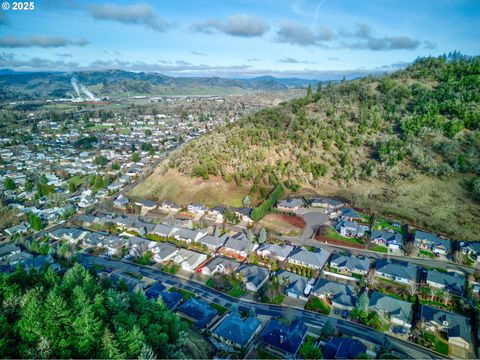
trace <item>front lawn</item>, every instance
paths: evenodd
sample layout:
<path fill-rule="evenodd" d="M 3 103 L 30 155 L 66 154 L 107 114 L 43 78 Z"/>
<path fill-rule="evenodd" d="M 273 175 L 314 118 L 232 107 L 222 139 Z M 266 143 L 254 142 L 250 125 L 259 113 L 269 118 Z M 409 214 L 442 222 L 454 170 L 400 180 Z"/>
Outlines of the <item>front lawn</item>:
<path fill-rule="evenodd" d="M 211 303 L 210 306 L 218 311 L 219 314 L 222 315 L 228 310 L 227 308 L 223 306 L 216 303 Z"/>
<path fill-rule="evenodd" d="M 420 250 L 419 252 L 420 254 L 430 258 L 433 259 L 436 257 L 434 253 L 430 252 L 431 251 Z"/>
<path fill-rule="evenodd" d="M 239 298 L 245 294 L 245 291 L 241 285 L 237 283 L 233 283 L 235 284 L 232 284 L 232 288 L 227 292 L 227 294 L 233 297 Z"/>
<path fill-rule="evenodd" d="M 331 310 L 330 307 L 317 297 L 313 296 L 308 301 L 305 306 L 305 309 L 321 313 L 327 315 L 329 315 Z"/>
<path fill-rule="evenodd" d="M 350 243 L 363 245 L 364 241 L 363 240 L 359 238 L 355 238 L 345 237 L 339 234 L 335 229 L 331 227 L 327 227 L 323 235 L 326 237 L 332 238 L 332 239 Z"/>
<path fill-rule="evenodd" d="M 448 343 L 445 342 L 439 339 L 438 338 L 435 346 L 435 350 L 440 353 L 448 356 L 449 350 L 449 348 Z"/>
<path fill-rule="evenodd" d="M 379 245 L 377 245 L 373 247 L 369 250 L 376 252 L 383 253 L 388 253 L 388 249 L 386 247 Z"/>
<path fill-rule="evenodd" d="M 196 296 L 195 294 L 187 290 L 182 289 L 174 287 L 171 287 L 169 290 L 169 292 L 177 292 L 183 295 L 184 300 L 187 300 L 191 298 L 195 298 Z"/>

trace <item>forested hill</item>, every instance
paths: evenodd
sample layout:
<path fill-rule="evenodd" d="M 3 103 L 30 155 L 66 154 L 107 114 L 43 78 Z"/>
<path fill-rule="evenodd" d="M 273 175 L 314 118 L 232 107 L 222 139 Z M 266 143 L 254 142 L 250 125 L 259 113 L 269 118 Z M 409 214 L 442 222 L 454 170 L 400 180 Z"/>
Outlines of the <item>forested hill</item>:
<path fill-rule="evenodd" d="M 420 58 L 405 69 L 380 78 L 367 77 L 335 84 L 319 85 L 317 89 L 310 89 L 305 97 L 254 114 L 189 143 L 174 154 L 171 165 L 184 174 L 207 178 L 212 175 L 222 176 L 226 181 L 246 182 L 256 177 L 269 185 L 282 181 L 288 188 L 295 189 L 299 186 L 313 188 L 320 192 L 328 184 L 344 189 L 354 188 L 356 183 L 391 184 L 426 176 L 444 179 L 461 176 L 462 184 L 470 199 L 480 198 L 480 57 L 468 57 L 455 54 L 451 56 Z M 449 228 L 446 232 L 458 234 L 457 229 Z M 396 185 L 386 185 L 391 191 Z"/>

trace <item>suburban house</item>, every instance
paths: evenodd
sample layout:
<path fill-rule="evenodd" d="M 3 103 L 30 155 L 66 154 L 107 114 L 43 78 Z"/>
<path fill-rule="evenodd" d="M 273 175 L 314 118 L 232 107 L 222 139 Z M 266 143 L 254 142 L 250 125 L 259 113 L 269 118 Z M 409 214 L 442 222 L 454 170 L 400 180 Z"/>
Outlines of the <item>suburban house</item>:
<path fill-rule="evenodd" d="M 51 237 L 52 238 L 56 240 L 66 240 L 70 242 L 71 243 L 77 243 L 82 240 L 85 235 L 86 235 L 87 231 L 75 228 L 66 228 L 62 227 L 54 230 L 49 233 Z"/>
<path fill-rule="evenodd" d="M 458 295 L 463 295 L 465 292 L 465 276 L 455 272 L 441 272 L 435 269 L 430 269 L 432 270 L 428 270 L 427 275 L 426 282 L 428 286 L 435 289 L 439 289 L 447 291 L 452 292 Z"/>
<path fill-rule="evenodd" d="M 129 292 L 134 292 L 143 291 L 146 285 L 145 282 L 139 280 L 134 277 L 127 274 L 123 272 L 113 272 L 108 275 L 108 277 L 114 286 L 118 286 L 122 283 L 126 287 Z"/>
<path fill-rule="evenodd" d="M 226 207 L 222 205 L 218 205 L 211 209 L 208 214 L 208 218 L 215 220 L 215 222 L 219 223 L 223 223 L 224 221 L 224 216 L 226 209 Z"/>
<path fill-rule="evenodd" d="M 247 348 L 254 338 L 259 332 L 261 328 L 261 321 L 255 316 L 251 315 L 244 319 L 241 316 L 237 310 L 233 311 L 225 317 L 218 327 L 213 330 L 212 338 L 218 346 L 227 350 L 239 351 Z"/>
<path fill-rule="evenodd" d="M 322 249 L 318 249 L 315 252 L 307 250 L 303 248 L 297 248 L 288 256 L 287 261 L 292 264 L 305 267 L 310 268 L 314 270 L 321 270 L 327 261 L 331 254 L 331 253 L 327 251 Z"/>
<path fill-rule="evenodd" d="M 238 274 L 242 273 L 243 282 L 247 290 L 254 292 L 256 292 L 268 281 L 270 273 L 268 269 L 254 265 L 243 264 L 238 268 L 234 271 Z"/>
<path fill-rule="evenodd" d="M 181 207 L 173 202 L 168 200 L 164 201 L 163 201 L 161 205 L 160 204 L 159 209 L 167 212 L 174 211 L 176 212 L 181 210 Z"/>
<path fill-rule="evenodd" d="M 350 276 L 353 274 L 364 275 L 368 273 L 370 266 L 370 258 L 359 257 L 349 254 L 335 254 L 330 261 L 330 268 L 337 270 L 339 273 Z"/>
<path fill-rule="evenodd" d="M 217 250 L 224 245 L 228 238 L 228 234 L 224 234 L 220 236 L 213 235 L 209 235 L 207 234 L 199 239 L 198 242 L 203 245 L 207 247 L 209 250 L 213 252 Z"/>
<path fill-rule="evenodd" d="M 335 225 L 335 229 L 341 236 L 348 237 L 357 237 L 355 238 L 363 237 L 365 233 L 365 227 L 361 225 L 354 221 L 350 221 L 345 218 L 343 218 Z"/>
<path fill-rule="evenodd" d="M 183 295 L 177 292 L 173 291 L 166 291 L 166 288 L 160 282 L 156 282 L 144 292 L 147 299 L 152 299 L 156 301 L 160 296 L 163 302 L 167 307 L 171 311 L 175 311 L 178 306 L 183 300 Z"/>
<path fill-rule="evenodd" d="M 189 204 L 187 207 L 187 211 L 191 213 L 203 215 L 208 211 L 208 208 L 201 204 Z"/>
<path fill-rule="evenodd" d="M 216 274 L 222 274 L 229 275 L 233 273 L 240 265 L 240 263 L 236 261 L 226 257 L 220 255 L 214 257 L 209 261 L 201 268 L 201 272 L 203 275 L 212 276 Z"/>
<path fill-rule="evenodd" d="M 376 230 L 372 230 L 370 239 L 372 243 L 384 246 L 388 248 L 390 252 L 401 250 L 403 243 L 403 238 L 401 234 L 397 232 L 381 231 Z"/>
<path fill-rule="evenodd" d="M 375 268 L 375 276 L 390 280 L 399 283 L 409 285 L 417 283 L 417 267 L 408 262 L 401 262 L 393 261 L 386 259 L 378 259 Z"/>
<path fill-rule="evenodd" d="M 168 243 L 159 243 L 155 246 L 151 250 L 153 254 L 153 260 L 157 262 L 165 262 L 172 259 L 179 251 L 179 249 L 173 245 Z"/>
<path fill-rule="evenodd" d="M 472 338 L 470 322 L 468 318 L 460 315 L 435 308 L 425 305 L 421 305 L 420 312 L 420 318 L 419 322 L 424 330 L 434 334 L 440 333 L 443 334 L 447 337 L 450 348 L 450 354 L 456 350 L 451 347 L 456 347 L 464 350 L 465 351 L 471 351 Z"/>
<path fill-rule="evenodd" d="M 25 222 L 21 223 L 21 224 L 7 228 L 3 231 L 8 235 L 13 236 L 17 234 L 22 234 L 28 231 L 30 227 L 31 226 L 27 223 Z"/>
<path fill-rule="evenodd" d="M 289 254 L 293 251 L 294 247 L 290 245 L 283 245 L 283 246 L 276 244 L 267 243 L 263 243 L 258 247 L 257 252 L 258 255 L 264 258 L 275 259 L 279 261 L 285 261 Z"/>
<path fill-rule="evenodd" d="M 289 325 L 288 325 L 281 321 L 275 319 L 271 319 L 264 328 L 260 336 L 265 347 L 268 349 L 281 354 L 282 358 L 295 359 L 304 340 L 308 330 L 305 324 L 299 319 L 295 320 Z"/>
<path fill-rule="evenodd" d="M 162 224 L 158 224 L 157 223 L 151 232 L 153 234 L 161 237 L 166 238 L 170 236 L 179 229 L 169 225 Z"/>
<path fill-rule="evenodd" d="M 480 242 L 461 242 L 460 244 L 460 248 L 463 254 L 468 256 L 477 261 L 479 261 L 480 259 L 479 257 L 480 253 Z"/>
<path fill-rule="evenodd" d="M 238 208 L 234 210 L 234 214 L 242 220 L 240 221 L 246 222 L 244 223 L 250 224 L 254 222 L 251 216 L 253 210 L 254 209 L 242 207 L 244 208 Z"/>
<path fill-rule="evenodd" d="M 361 214 L 358 213 L 358 212 L 351 208 L 342 208 L 340 212 L 340 216 L 350 221 L 362 221 L 364 220 Z"/>
<path fill-rule="evenodd" d="M 325 300 L 331 302 L 332 306 L 336 308 L 343 309 L 351 311 L 355 306 L 357 298 L 352 286 L 320 278 L 317 283 L 313 291 L 313 295 Z"/>
<path fill-rule="evenodd" d="M 448 255 L 451 250 L 451 245 L 450 240 L 440 238 L 435 234 L 419 230 L 416 230 L 414 237 L 414 244 L 420 249 L 434 252 L 435 254 Z"/>
<path fill-rule="evenodd" d="M 210 326 L 218 315 L 218 311 L 212 307 L 206 302 L 193 297 L 190 298 L 178 307 L 177 313 L 194 323 L 196 327 L 200 329 L 205 328 Z"/>
<path fill-rule="evenodd" d="M 0 261 L 4 260 L 11 256 L 11 255 L 20 253 L 21 251 L 20 247 L 19 247 L 12 242 L 11 242 L 0 245 Z"/>
<path fill-rule="evenodd" d="M 180 248 L 177 253 L 173 256 L 172 260 L 177 263 L 181 265 L 182 269 L 192 272 L 199 266 L 207 259 L 207 255 L 186 249 Z"/>
<path fill-rule="evenodd" d="M 341 207 L 344 206 L 344 203 L 340 201 L 334 199 L 326 198 L 315 198 L 311 199 L 310 204 L 313 207 L 320 207 L 333 210 Z"/>
<path fill-rule="evenodd" d="M 322 350 L 322 354 L 324 359 L 356 359 L 359 354 L 365 354 L 367 351 L 367 346 L 358 339 L 338 337 L 331 337 L 325 345 Z"/>
<path fill-rule="evenodd" d="M 304 206 L 304 202 L 302 199 L 296 198 L 287 198 L 289 199 L 282 200 L 277 203 L 277 209 L 281 211 L 287 212 L 291 212 L 295 213 L 301 208 Z"/>
<path fill-rule="evenodd" d="M 126 209 L 127 206 L 129 202 L 129 199 L 126 197 L 122 195 L 120 195 L 113 201 L 113 205 L 118 208 L 122 209 Z"/>
<path fill-rule="evenodd" d="M 222 249 L 225 255 L 227 256 L 231 255 L 245 258 L 258 247 L 258 244 L 255 244 L 247 238 L 247 236 L 243 233 L 239 233 L 235 235 L 228 238 L 223 248 Z"/>
<path fill-rule="evenodd" d="M 209 233 L 205 230 L 193 230 L 182 228 L 181 228 L 171 234 L 172 237 L 177 240 L 186 242 L 188 244 L 193 243 L 191 242 L 197 241 L 202 237 L 208 234 Z"/>
<path fill-rule="evenodd" d="M 370 310 L 379 313 L 380 316 L 390 320 L 390 324 L 401 326 L 405 328 L 410 329 L 411 327 L 412 315 L 412 303 L 401 300 L 381 293 L 376 291 L 372 294 L 370 298 L 369 305 Z"/>
<path fill-rule="evenodd" d="M 284 270 L 279 270 L 276 275 L 276 278 L 281 286 L 285 288 L 286 295 L 294 298 L 302 300 L 307 301 L 310 294 L 312 288 L 307 277 Z"/>
<path fill-rule="evenodd" d="M 154 201 L 148 200 L 142 200 L 144 199 L 135 201 L 135 205 L 141 207 L 142 211 L 147 212 L 155 209 L 157 205 Z"/>
<path fill-rule="evenodd" d="M 42 255 L 34 257 L 28 257 L 26 261 L 20 263 L 25 270 L 29 271 L 33 269 L 39 271 L 48 267 L 49 267 L 56 272 L 60 272 L 61 268 L 60 264 L 56 262 L 54 258 L 49 254 L 47 255 Z"/>

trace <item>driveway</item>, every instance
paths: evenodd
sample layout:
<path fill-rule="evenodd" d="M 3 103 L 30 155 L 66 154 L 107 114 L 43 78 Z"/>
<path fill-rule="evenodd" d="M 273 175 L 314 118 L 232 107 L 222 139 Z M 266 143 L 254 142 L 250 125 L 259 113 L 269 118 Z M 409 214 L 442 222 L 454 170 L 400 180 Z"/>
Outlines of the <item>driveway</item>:
<path fill-rule="evenodd" d="M 316 209 L 300 209 L 297 214 L 303 218 L 305 222 L 305 226 L 303 231 L 298 237 L 280 236 L 276 237 L 281 240 L 290 242 L 292 245 L 296 245 L 300 246 L 307 245 L 309 246 L 318 245 L 318 242 L 314 241 L 313 237 L 316 231 L 320 226 L 330 224 L 330 219 L 328 214 L 324 213 L 324 210 Z"/>

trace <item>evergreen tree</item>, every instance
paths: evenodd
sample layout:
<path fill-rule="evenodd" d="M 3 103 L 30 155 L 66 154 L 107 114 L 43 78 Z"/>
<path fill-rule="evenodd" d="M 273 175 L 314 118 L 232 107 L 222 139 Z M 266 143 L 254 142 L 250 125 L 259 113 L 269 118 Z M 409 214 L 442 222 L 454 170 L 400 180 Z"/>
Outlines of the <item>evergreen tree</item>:
<path fill-rule="evenodd" d="M 6 179 L 4 181 L 4 185 L 7 190 L 15 190 L 16 186 L 14 181 L 10 177 L 6 177 Z"/>
<path fill-rule="evenodd" d="M 267 237 L 267 233 L 265 229 L 266 228 L 262 228 L 259 234 L 258 238 L 258 242 L 259 244 L 263 244 L 266 241 Z"/>
<path fill-rule="evenodd" d="M 102 337 L 101 342 L 102 348 L 100 354 L 100 358 L 109 359 L 125 359 L 126 355 L 120 352 L 118 343 L 109 329 L 105 329 L 104 333 Z"/>

